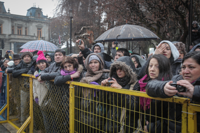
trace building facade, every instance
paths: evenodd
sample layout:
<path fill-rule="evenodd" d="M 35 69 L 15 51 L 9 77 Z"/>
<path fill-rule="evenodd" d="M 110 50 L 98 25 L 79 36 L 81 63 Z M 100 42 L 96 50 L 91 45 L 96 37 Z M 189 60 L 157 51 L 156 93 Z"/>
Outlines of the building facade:
<path fill-rule="evenodd" d="M 0 53 L 3 57 L 7 49 L 8 50 L 12 50 L 16 53 L 18 53 L 23 49 L 19 48 L 24 44 L 29 41 L 38 40 L 42 39 L 43 40 L 49 41 L 49 18 L 46 16 L 44 16 L 41 8 L 31 7 L 31 8 L 27 10 L 27 12 L 26 16 L 11 14 L 9 10 L 7 12 L 5 9 L 4 2 L 0 2 Z"/>

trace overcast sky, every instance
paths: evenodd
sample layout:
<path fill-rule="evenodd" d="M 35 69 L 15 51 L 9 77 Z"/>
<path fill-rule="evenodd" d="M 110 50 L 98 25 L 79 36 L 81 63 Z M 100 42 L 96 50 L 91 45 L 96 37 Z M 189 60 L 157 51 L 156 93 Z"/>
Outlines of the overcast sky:
<path fill-rule="evenodd" d="M 22 15 L 26 15 L 28 9 L 32 7 L 34 6 L 32 5 L 36 5 L 36 7 L 38 7 L 42 8 L 43 13 L 45 16 L 48 15 L 48 17 L 53 17 L 55 9 L 57 5 L 57 1 L 59 0 L 0 0 L 0 1 L 4 2 L 4 5 L 6 9 L 7 12 L 9 7 L 10 11 L 10 13 L 13 14 Z"/>

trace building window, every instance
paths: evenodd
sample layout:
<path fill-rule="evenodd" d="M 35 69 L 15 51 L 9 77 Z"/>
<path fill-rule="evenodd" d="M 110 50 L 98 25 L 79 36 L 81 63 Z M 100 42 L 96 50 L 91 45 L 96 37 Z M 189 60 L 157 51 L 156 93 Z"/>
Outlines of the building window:
<path fill-rule="evenodd" d="M 25 35 L 28 35 L 28 31 L 26 26 L 25 29 Z"/>
<path fill-rule="evenodd" d="M 12 26 L 12 34 L 14 34 L 14 26 Z"/>
<path fill-rule="evenodd" d="M 40 18 L 40 13 L 38 13 L 38 18 Z"/>
<path fill-rule="evenodd" d="M 42 36 L 42 29 L 41 28 L 37 28 L 37 36 L 39 41 Z"/>
<path fill-rule="evenodd" d="M 17 31 L 18 35 L 22 35 L 22 27 L 17 27 Z"/>
<path fill-rule="evenodd" d="M 2 24 L 0 24 L 0 34 L 2 34 Z"/>

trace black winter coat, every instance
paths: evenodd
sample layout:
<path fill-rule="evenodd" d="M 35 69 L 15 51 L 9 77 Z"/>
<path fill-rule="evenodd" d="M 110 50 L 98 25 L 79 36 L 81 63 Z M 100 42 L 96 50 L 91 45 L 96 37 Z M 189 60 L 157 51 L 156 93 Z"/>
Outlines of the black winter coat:
<path fill-rule="evenodd" d="M 41 74 L 41 80 L 45 81 L 46 80 L 52 80 L 57 76 L 59 71 L 60 71 L 61 63 L 57 63 L 55 62 L 53 63 L 48 67 L 45 69 L 43 74 Z"/>
<path fill-rule="evenodd" d="M 146 91 L 149 96 L 153 97 L 170 98 L 164 92 L 164 88 L 165 84 L 169 81 L 161 81 L 153 80 L 149 82 L 148 83 L 146 87 Z M 174 120 L 181 122 L 182 118 L 182 106 L 181 104 L 171 103 L 169 105 L 169 119 Z M 193 83 L 192 83 L 194 87 L 194 92 L 192 100 L 192 102 L 200 102 L 200 78 Z M 168 128 L 169 126 L 169 133 L 174 133 L 175 129 L 175 123 L 173 121 L 169 121 L 169 125 L 168 126 L 168 121 L 164 120 L 165 125 L 164 128 L 165 130 L 167 126 Z M 172 78 L 172 80 L 175 84 L 178 81 L 183 79 L 181 75 L 177 75 Z M 200 130 L 200 113 L 197 113 L 197 121 L 198 133 Z M 177 123 L 176 124 L 176 131 L 177 133 L 181 132 L 181 125 Z M 180 95 L 176 94 L 178 95 L 177 96 L 182 97 L 184 96 Z M 176 117 L 173 116 L 175 116 L 174 112 L 175 114 L 176 112 Z"/>
<path fill-rule="evenodd" d="M 14 74 L 12 74 L 14 78 L 16 78 L 22 74 L 24 74 L 28 73 L 29 69 L 32 67 L 33 63 L 33 61 L 30 62 L 32 63 L 27 64 L 22 61 L 24 60 L 20 61 L 20 62 L 15 68 L 14 66 L 14 70 L 11 72 Z"/>
<path fill-rule="evenodd" d="M 5 70 L 7 70 L 7 73 L 12 73 L 14 69 L 17 65 L 12 65 L 14 66 L 9 67 Z"/>
<path fill-rule="evenodd" d="M 69 75 L 64 76 L 59 73 L 61 72 L 58 72 L 57 75 L 54 80 L 54 84 L 57 85 L 62 85 L 66 83 L 67 81 L 71 81 L 71 76 Z M 73 81 L 78 81 L 78 83 L 81 79 L 82 77 L 81 74 L 79 78 L 74 78 Z"/>

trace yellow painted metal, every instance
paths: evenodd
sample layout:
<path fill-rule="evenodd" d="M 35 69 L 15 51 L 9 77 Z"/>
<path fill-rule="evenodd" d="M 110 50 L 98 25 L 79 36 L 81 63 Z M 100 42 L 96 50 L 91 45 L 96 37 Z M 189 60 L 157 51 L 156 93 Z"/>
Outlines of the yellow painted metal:
<path fill-rule="evenodd" d="M 174 97 L 172 98 L 157 98 L 148 96 L 145 92 L 138 91 L 125 89 L 120 89 L 108 87 L 98 85 L 94 85 L 78 82 L 74 82 L 74 81 L 70 83 L 70 84 L 83 87 L 86 88 L 96 89 L 106 91 L 117 93 L 129 95 L 133 95 L 137 97 L 141 97 L 153 99 L 162 101 L 171 102 L 179 103 L 181 104 L 185 102 L 185 101 L 189 101 L 189 99 L 187 98 Z"/>
<path fill-rule="evenodd" d="M 187 112 L 188 108 L 186 107 L 188 107 L 188 103 L 186 101 L 182 106 L 182 126 L 181 133 L 187 133 L 188 129 L 188 128 L 187 124 L 188 126 L 187 122 L 188 118 Z"/>
<path fill-rule="evenodd" d="M 33 131 L 33 79 L 31 78 L 29 78 L 30 88 L 30 115 L 31 121 L 29 127 L 29 132 L 32 133 Z"/>
<path fill-rule="evenodd" d="M 0 121 L 0 124 L 9 122 L 7 120 L 5 121 Z"/>
<path fill-rule="evenodd" d="M 10 121 L 7 122 L 16 129 L 19 130 L 20 128 Z M 21 133 L 25 133 L 23 130 Z"/>
<path fill-rule="evenodd" d="M 0 111 L 0 115 L 7 109 L 8 105 L 8 104 Z"/>
<path fill-rule="evenodd" d="M 75 115 L 74 114 L 74 107 L 75 101 L 74 103 L 75 98 L 74 94 L 75 96 L 74 91 L 74 85 L 70 84 L 70 91 L 69 89 L 70 93 L 70 98 L 69 113 L 70 115 L 69 116 L 70 124 L 69 122 L 69 127 L 70 133 L 74 133 L 74 121 L 75 123 L 74 119 Z"/>
<path fill-rule="evenodd" d="M 20 128 L 17 132 L 18 133 L 20 133 L 25 130 L 25 129 L 28 125 L 29 124 L 31 123 L 31 118 L 30 115 Z M 34 131 L 30 132 L 33 133 L 33 132 Z"/>
<path fill-rule="evenodd" d="M 197 110 L 199 113 L 200 108 L 200 105 L 196 106 L 196 104 L 189 104 L 188 109 L 188 133 L 196 133 L 197 131 Z"/>
<path fill-rule="evenodd" d="M 9 88 L 10 90 L 9 81 L 9 74 L 7 74 L 7 120 L 9 120 Z"/>
<path fill-rule="evenodd" d="M 12 121 L 10 122 L 15 121 L 20 120 L 17 118 L 15 119 L 11 119 L 8 121 Z"/>

